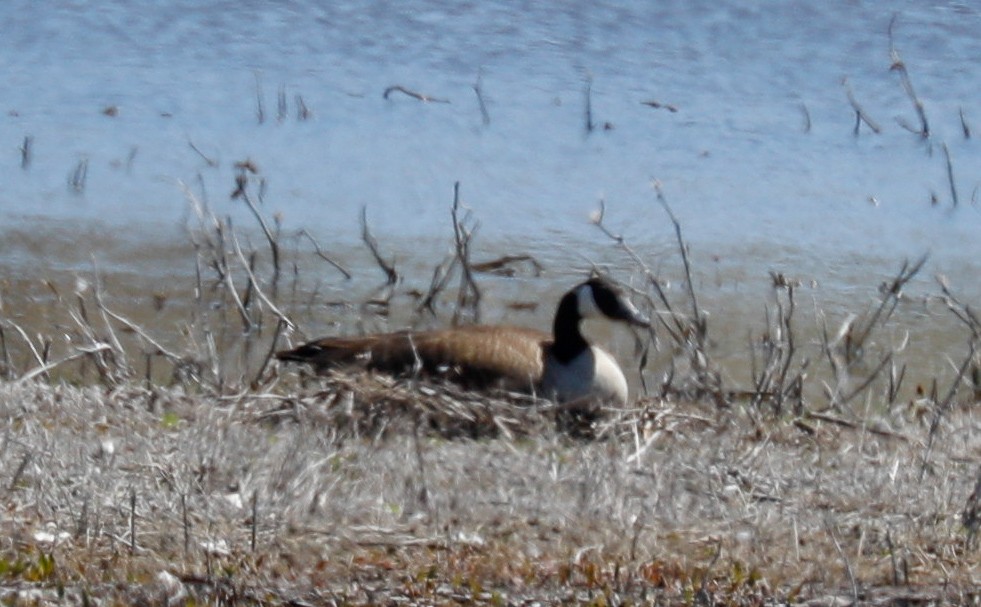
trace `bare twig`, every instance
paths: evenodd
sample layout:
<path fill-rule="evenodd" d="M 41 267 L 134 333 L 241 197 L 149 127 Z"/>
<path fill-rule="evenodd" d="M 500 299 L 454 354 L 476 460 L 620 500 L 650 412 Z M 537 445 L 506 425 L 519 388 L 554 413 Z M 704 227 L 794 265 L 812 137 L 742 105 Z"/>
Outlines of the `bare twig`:
<path fill-rule="evenodd" d="M 311 118 L 313 114 L 306 104 L 301 94 L 295 94 L 296 116 L 297 120 L 301 121 L 305 121 Z"/>
<path fill-rule="evenodd" d="M 233 247 L 242 265 L 252 284 L 254 291 L 258 297 L 273 313 L 283 323 L 291 330 L 295 328 L 295 324 L 289 319 L 287 315 L 280 310 L 263 291 L 260 287 L 256 278 L 241 248 L 237 237 L 233 231 L 231 232 Z"/>
<path fill-rule="evenodd" d="M 17 382 L 24 383 L 65 363 L 87 356 L 112 349 L 111 345 L 104 343 L 100 343 L 86 348 L 78 348 L 75 353 L 58 360 L 44 364 L 29 371 L 18 378 Z"/>
<path fill-rule="evenodd" d="M 269 245 L 272 257 L 273 271 L 272 284 L 274 295 L 278 290 L 278 281 L 280 274 L 280 249 L 277 237 L 273 233 L 259 211 L 247 188 L 241 187 L 241 198 L 245 201 L 251 212 L 259 224 L 263 233 L 266 238 Z M 239 171 L 239 184 L 247 180 L 249 171 L 255 173 L 254 165 L 248 161 L 237 163 L 235 164 Z"/>
<path fill-rule="evenodd" d="M 263 375 L 271 362 L 277 349 L 279 337 L 288 326 L 281 317 L 278 321 L 276 330 L 270 342 L 270 344 L 265 356 L 251 384 L 255 390 L 259 385 Z"/>
<path fill-rule="evenodd" d="M 329 256 L 324 252 L 315 238 L 305 229 L 301 229 L 299 233 L 309 239 L 315 250 L 316 255 L 325 261 L 343 274 L 346 279 L 351 279 L 352 275 L 351 272 L 338 262 Z"/>
<path fill-rule="evenodd" d="M 97 293 L 96 300 L 101 312 L 126 326 L 130 330 L 137 334 L 141 338 L 154 348 L 155 352 L 162 355 L 174 362 L 183 362 L 183 358 L 165 347 L 147 333 L 142 327 L 125 317 L 109 309 L 103 302 L 101 297 Z"/>
<path fill-rule="evenodd" d="M 848 100 L 856 114 L 856 120 L 854 130 L 854 135 L 858 136 L 860 124 L 864 121 L 874 133 L 878 134 L 881 132 L 881 128 L 865 111 L 856 99 L 846 78 L 842 80 L 842 84 L 845 89 Z"/>
<path fill-rule="evenodd" d="M 256 116 L 259 125 L 263 124 L 265 119 L 265 114 L 263 96 L 261 77 L 260 72 L 256 71 L 254 74 L 256 94 Z"/>
<path fill-rule="evenodd" d="M 131 488 L 130 497 L 130 518 L 129 516 L 130 538 L 129 548 L 131 556 L 135 553 L 136 547 L 136 490 Z"/>
<path fill-rule="evenodd" d="M 277 121 L 281 123 L 288 117 L 288 105 L 285 85 L 281 84 L 277 91 Z"/>
<path fill-rule="evenodd" d="M 13 328 L 21 337 L 28 346 L 37 363 L 42 366 L 45 364 L 45 359 L 39 351 L 24 329 L 12 320 L 6 319 L 2 322 L 4 322 Z"/>
<path fill-rule="evenodd" d="M 393 285 L 397 283 L 400 277 L 395 269 L 393 264 L 385 260 L 380 254 L 377 241 L 371 233 L 367 219 L 366 210 L 366 206 L 363 206 L 361 215 L 362 233 L 362 239 L 369 249 L 378 265 L 386 275 L 386 285 Z"/>
<path fill-rule="evenodd" d="M 945 158 L 947 175 L 952 199 L 952 205 L 955 209 L 959 202 L 953 170 L 951 157 L 948 145 L 945 141 L 942 145 Z"/>
<path fill-rule="evenodd" d="M 804 121 L 803 128 L 803 133 L 810 133 L 812 126 L 812 122 L 810 113 L 808 108 L 805 103 L 801 103 L 800 107 Z"/>
<path fill-rule="evenodd" d="M 254 490 L 252 495 L 251 504 L 251 526 L 250 549 L 251 553 L 255 553 L 257 542 L 258 496 L 258 491 Z"/>
<path fill-rule="evenodd" d="M 26 170 L 30 165 L 32 160 L 33 142 L 33 136 L 26 135 L 20 148 L 21 156 L 21 168 Z"/>
<path fill-rule="evenodd" d="M 478 226 L 475 222 L 470 228 L 466 225 L 471 218 L 469 211 L 461 218 L 459 214 L 461 206 L 459 192 L 459 182 L 455 182 L 454 187 L 454 200 L 451 213 L 453 221 L 456 256 L 461 266 L 461 282 L 457 300 L 457 305 L 453 318 L 454 325 L 458 324 L 461 315 L 464 308 L 469 308 L 474 322 L 479 322 L 481 293 L 474 278 L 470 262 L 470 244 Z"/>
<path fill-rule="evenodd" d="M 827 516 L 825 519 L 825 526 L 833 542 L 833 544 L 840 558 L 842 559 L 852 590 L 853 605 L 858 603 L 859 599 L 858 586 L 849 560 L 843 551 L 837 536 L 836 528 Z"/>
<path fill-rule="evenodd" d="M 647 100 L 645 101 L 641 101 L 641 104 L 657 109 L 664 109 L 672 113 L 678 112 L 678 107 L 672 104 L 664 103 L 655 100 Z"/>
<path fill-rule="evenodd" d="M 505 276 L 514 276 L 516 272 L 514 265 L 522 263 L 526 263 L 531 266 L 532 271 L 535 276 L 540 276 L 544 268 L 533 256 L 525 254 L 519 254 L 517 255 L 506 255 L 489 261 L 472 263 L 471 266 L 474 272 L 488 273 L 497 274 Z"/>
<path fill-rule="evenodd" d="M 584 89 L 584 123 L 586 134 L 590 133 L 594 130 L 595 126 L 593 119 L 591 98 L 592 76 L 587 73 L 585 78 Z"/>
<path fill-rule="evenodd" d="M 771 322 L 769 312 L 765 310 L 767 330 L 761 341 L 764 358 L 762 368 L 757 375 L 755 356 L 753 358 L 754 389 L 751 402 L 754 407 L 766 400 L 771 401 L 774 415 L 781 415 L 785 399 L 795 396 L 798 402 L 797 408 L 802 410 L 802 394 L 805 371 L 809 363 L 807 359 L 803 360 L 793 378 L 788 382 L 788 375 L 797 351 L 792 321 L 796 307 L 794 295 L 796 286 L 781 274 L 771 272 L 777 303 L 776 319 Z M 786 307 L 780 297 L 780 289 L 785 289 L 787 293 L 787 302 Z"/>
<path fill-rule="evenodd" d="M 185 492 L 182 492 L 180 498 L 181 502 L 181 506 L 183 529 L 183 538 L 184 556 L 185 560 L 189 557 L 190 543 L 190 524 L 186 500 L 187 496 Z"/>
<path fill-rule="evenodd" d="M 617 234 L 610 230 L 603 221 L 606 216 L 606 201 L 601 199 L 599 209 L 592 218 L 592 224 L 598 228 L 629 256 L 632 261 L 643 271 L 648 283 L 653 289 L 659 300 L 668 314 L 659 314 L 655 316 L 675 343 L 682 346 L 685 342 L 685 335 L 688 330 L 688 323 L 684 316 L 674 312 L 671 303 L 660 282 L 654 272 L 647 264 L 627 242 L 621 234 Z M 667 318 L 671 319 L 673 323 L 668 323 Z"/>
<path fill-rule="evenodd" d="M 861 354 L 870 335 L 879 322 L 885 323 L 897 306 L 902 296 L 902 291 L 906 284 L 918 274 L 927 260 L 929 255 L 924 255 L 911 265 L 908 260 L 904 260 L 903 264 L 898 274 L 888 283 L 883 283 L 880 287 L 881 298 L 879 304 L 868 319 L 849 330 L 844 337 L 844 342 L 846 362 L 850 364 L 861 358 Z"/>
<path fill-rule="evenodd" d="M 385 89 L 383 93 L 383 98 L 387 100 L 393 92 L 398 92 L 423 102 L 432 103 L 443 103 L 448 104 L 451 102 L 447 99 L 437 98 L 408 89 L 401 85 L 392 85 Z"/>
<path fill-rule="evenodd" d="M 981 319 L 968 304 L 961 302 L 953 293 L 945 276 L 937 275 L 936 279 L 944 295 L 944 300 L 948 308 L 955 316 L 959 320 L 963 323 L 971 330 L 972 336 L 972 340 L 978 340 L 981 336 Z"/>
<path fill-rule="evenodd" d="M 685 345 L 685 336 L 689 331 L 689 321 L 682 315 L 675 312 L 660 282 L 654 272 L 627 242 L 622 235 L 613 232 L 604 224 L 605 212 L 605 201 L 600 199 L 600 208 L 592 219 L 592 223 L 619 246 L 643 272 L 649 284 L 654 290 L 660 302 L 668 313 L 655 315 L 662 326 L 669 334 L 674 342 L 679 345 Z M 668 317 L 674 322 L 668 324 Z"/>
<path fill-rule="evenodd" d="M 440 292 L 444 290 L 452 275 L 455 266 L 458 260 L 455 254 L 441 262 L 434 267 L 429 288 L 425 296 L 421 298 L 420 304 L 416 308 L 417 313 L 427 310 L 435 317 L 435 302 Z"/>
<path fill-rule="evenodd" d="M 834 425 L 875 435 L 899 440 L 910 443 L 918 443 L 917 440 L 909 436 L 882 428 L 869 425 L 829 414 L 812 411 L 804 412 L 804 418 L 830 423 Z"/>
<path fill-rule="evenodd" d="M 924 138 L 929 138 L 930 130 L 923 103 L 916 94 L 911 81 L 907 68 L 894 44 L 893 30 L 898 17 L 898 12 L 892 16 L 888 28 L 888 33 L 891 65 L 890 70 L 899 73 L 903 88 L 913 105 L 920 122 L 920 129 L 914 129 L 900 120 L 900 125 Z"/>
<path fill-rule="evenodd" d="M 951 407 L 958 388 L 968 369 L 974 361 L 976 350 L 975 344 L 971 342 L 969 351 L 952 382 L 949 390 L 943 401 L 936 406 L 929 430 L 927 444 L 923 456 L 919 479 L 921 483 L 928 467 L 929 460 L 940 424 L 944 416 Z"/>
<path fill-rule="evenodd" d="M 68 178 L 68 184 L 72 192 L 76 194 L 80 194 L 84 192 L 87 180 L 88 164 L 88 158 L 81 158 Z"/>
<path fill-rule="evenodd" d="M 213 168 L 217 168 L 219 165 L 218 161 L 213 159 L 209 157 L 201 150 L 189 139 L 188 142 L 189 147 L 201 157 L 206 163 L 209 167 Z"/>
<path fill-rule="evenodd" d="M 482 119 L 482 124 L 487 127 L 491 121 L 484 99 L 482 91 L 482 73 L 478 71 L 478 77 L 473 87 L 478 103 Z"/>
<path fill-rule="evenodd" d="M 673 213 L 664 195 L 659 182 L 655 180 L 652 184 L 655 190 L 657 199 L 661 204 L 673 225 L 684 268 L 686 284 L 689 295 L 694 325 L 698 332 L 697 336 L 699 345 L 703 344 L 706 335 L 707 327 L 706 320 L 699 307 L 692 277 L 691 268 L 688 252 L 688 248 L 683 237 L 680 223 Z"/>
<path fill-rule="evenodd" d="M 27 466 L 30 462 L 32 458 L 31 451 L 26 451 L 21 461 L 10 480 L 7 486 L 7 493 L 9 494 L 15 490 Z"/>

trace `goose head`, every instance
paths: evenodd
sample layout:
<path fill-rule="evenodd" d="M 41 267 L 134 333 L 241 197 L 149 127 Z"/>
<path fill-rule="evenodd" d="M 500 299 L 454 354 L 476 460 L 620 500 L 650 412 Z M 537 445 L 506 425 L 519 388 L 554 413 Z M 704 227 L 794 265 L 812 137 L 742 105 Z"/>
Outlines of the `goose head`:
<path fill-rule="evenodd" d="M 650 322 L 637 309 L 620 288 L 608 280 L 600 277 L 594 277 L 578 285 L 563 296 L 557 309 L 553 325 L 554 340 L 553 353 L 560 361 L 567 362 L 589 347 L 580 330 L 580 321 L 584 319 L 599 318 L 640 327 L 650 327 Z"/>
<path fill-rule="evenodd" d="M 600 318 L 642 327 L 650 326 L 648 319 L 643 316 L 618 287 L 603 278 L 592 278 L 569 291 L 560 301 L 554 321 L 554 338 L 548 351 L 541 387 L 546 396 L 560 402 L 596 401 L 622 405 L 628 401 L 628 385 L 622 370 L 612 356 L 601 348 L 589 344 L 580 331 L 580 321 L 589 318 Z"/>

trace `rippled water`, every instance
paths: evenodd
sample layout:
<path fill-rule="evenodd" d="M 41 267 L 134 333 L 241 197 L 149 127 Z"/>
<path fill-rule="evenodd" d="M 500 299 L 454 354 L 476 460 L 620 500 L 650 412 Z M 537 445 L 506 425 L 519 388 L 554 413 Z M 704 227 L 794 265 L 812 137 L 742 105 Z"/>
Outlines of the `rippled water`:
<path fill-rule="evenodd" d="M 673 232 L 652 192 L 651 179 L 658 179 L 696 254 L 719 261 L 727 274 L 763 277 L 771 267 L 842 287 L 893 271 L 901 259 L 931 252 L 930 272 L 943 271 L 971 290 L 979 269 L 977 141 L 962 134 L 961 109 L 970 127 L 981 123 L 977 58 L 981 57 L 980 12 L 969 3 L 754 2 L 486 2 L 160 2 L 145 6 L 127 2 L 11 1 L 0 4 L 0 76 L 4 85 L 0 140 L 5 141 L 0 216 L 7 227 L 70 235 L 77 224 L 128 244 L 182 238 L 178 228 L 188 209 L 181 182 L 223 214 L 243 216 L 240 202 L 230 200 L 236 160 L 252 159 L 266 180 L 265 211 L 282 214 L 284 229 L 304 227 L 338 247 L 358 242 L 360 208 L 365 205 L 377 237 L 406 256 L 423 241 L 448 235 L 454 181 L 481 224 L 480 244 L 489 254 L 532 251 L 554 268 L 583 267 L 610 245 L 587 220 L 603 199 L 609 225 L 654 259 L 673 248 Z M 99 244 L 85 237 L 56 255 L 35 255 L 10 238 L 0 250 L 0 265 L 84 264 Z M 927 141 L 901 127 L 898 120 L 916 126 L 917 117 L 891 64 L 887 29 L 895 15 L 894 38 L 931 123 Z M 846 76 L 856 98 L 881 127 L 880 135 L 863 126 L 858 137 L 842 81 Z M 385 100 L 381 92 L 395 83 L 451 103 L 423 103 L 397 92 Z M 88 162 L 84 191 L 74 193 L 66 182 L 81 161 Z M 943 146 L 948 145 L 960 204 L 954 209 Z M 26 136 L 33 140 L 30 166 L 22 170 L 19 147 Z M 592 133 L 585 128 L 586 82 L 591 81 Z M 484 124 L 473 87 L 479 80 L 490 121 Z M 153 260 L 124 255 L 110 264 L 153 264 Z M 298 97 L 313 114 L 309 120 L 297 119 Z M 677 112 L 642 104 L 653 100 L 676 107 Z M 280 90 L 286 101 L 286 115 L 277 116 Z M 264 122 L 257 120 L 257 97 L 263 102 Z M 188 142 L 219 165 L 210 167 Z"/>

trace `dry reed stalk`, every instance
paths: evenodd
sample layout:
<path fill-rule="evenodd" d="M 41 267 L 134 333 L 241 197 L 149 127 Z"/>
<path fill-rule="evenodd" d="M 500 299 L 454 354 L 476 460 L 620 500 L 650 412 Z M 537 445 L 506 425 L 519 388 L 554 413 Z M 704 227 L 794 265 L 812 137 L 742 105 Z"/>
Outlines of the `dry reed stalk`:
<path fill-rule="evenodd" d="M 23 142 L 19 149 L 21 153 L 21 167 L 24 171 L 29 168 L 33 157 L 33 144 L 34 138 L 30 135 L 26 135 L 23 140 Z"/>
<path fill-rule="evenodd" d="M 277 90 L 277 122 L 282 123 L 288 116 L 288 105 L 285 85 L 281 84 Z"/>
<path fill-rule="evenodd" d="M 237 178 L 238 188 L 232 196 L 235 199 L 240 192 L 240 197 L 245 201 L 253 216 L 256 220 L 268 242 L 272 258 L 273 274 L 271 282 L 273 294 L 277 293 L 279 277 L 281 272 L 280 263 L 280 247 L 278 242 L 279 222 L 276 218 L 277 227 L 276 234 L 274 234 L 258 209 L 249 192 L 248 187 L 240 184 L 248 183 L 250 174 L 255 175 L 256 170 L 250 161 L 235 163 L 239 173 Z"/>
<path fill-rule="evenodd" d="M 88 167 L 88 158 L 82 158 L 78 162 L 68 178 L 68 184 L 71 191 L 76 194 L 83 194 L 87 183 Z"/>
<path fill-rule="evenodd" d="M 262 75 L 257 69 L 254 73 L 255 87 L 256 111 L 256 115 L 257 123 L 261 125 L 265 120 L 265 114 L 261 76 Z"/>
<path fill-rule="evenodd" d="M 395 269 L 394 264 L 385 260 L 380 253 L 377 241 L 371 232 L 367 219 L 367 208 L 363 205 L 361 213 L 362 239 L 368 248 L 377 264 L 386 275 L 386 286 L 395 285 L 399 280 L 400 276 Z"/>
<path fill-rule="evenodd" d="M 586 73 L 584 80 L 584 90 L 583 94 L 584 100 L 584 127 L 587 134 L 592 133 L 595 127 L 593 119 L 591 94 L 592 88 L 592 74 Z"/>
<path fill-rule="evenodd" d="M 472 86 L 478 102 L 478 106 L 481 114 L 482 123 L 485 127 L 490 125 L 491 119 L 484 100 L 482 86 L 482 70 L 479 69 L 476 81 Z"/>
<path fill-rule="evenodd" d="M 189 139 L 188 142 L 189 147 L 199 156 L 204 160 L 208 167 L 213 168 L 217 168 L 219 165 L 218 161 L 208 156 L 200 149 L 195 145 L 193 141 Z"/>
<path fill-rule="evenodd" d="M 953 171 L 952 161 L 948 145 L 944 142 L 942 145 L 942 149 L 944 153 L 947 174 L 950 191 L 952 199 L 952 205 L 955 209 L 958 206 L 959 202 L 957 189 Z"/>
<path fill-rule="evenodd" d="M 278 318 L 281 323 L 291 330 L 295 328 L 293 321 L 283 312 L 279 308 L 264 292 L 260 287 L 258 281 L 253 272 L 249 262 L 247 261 L 239 243 L 237 236 L 232 231 L 231 238 L 234 250 L 240 262 L 243 269 L 247 275 L 252 286 L 252 290 L 263 304 Z"/>
<path fill-rule="evenodd" d="M 464 216 L 460 218 L 460 209 L 459 182 L 455 182 L 454 187 L 454 198 L 451 213 L 453 224 L 456 258 L 461 269 L 461 282 L 459 288 L 452 322 L 455 327 L 460 323 L 464 311 L 468 312 L 470 322 L 478 323 L 480 319 L 480 310 L 481 292 L 474 278 L 470 259 L 471 243 L 479 224 L 473 220 L 469 209 Z"/>
<path fill-rule="evenodd" d="M 760 346 L 763 351 L 763 367 L 757 372 L 756 367 L 755 348 L 751 347 L 753 387 L 751 398 L 751 407 L 758 408 L 765 402 L 770 404 L 774 415 L 782 415 L 785 401 L 792 398 L 795 402 L 795 413 L 801 414 L 803 410 L 803 385 L 809 363 L 808 359 L 801 360 L 795 373 L 791 376 L 790 369 L 794 365 L 797 352 L 796 338 L 794 332 L 793 319 L 796 308 L 794 283 L 781 275 L 771 272 L 772 285 L 777 302 L 776 318 L 771 322 L 769 310 L 765 308 L 767 330 L 760 341 Z M 786 305 L 780 298 L 780 291 L 786 291 Z"/>
<path fill-rule="evenodd" d="M 855 97 L 847 78 L 842 79 L 842 85 L 845 89 L 847 98 L 856 116 L 855 125 L 853 129 L 854 136 L 858 136 L 860 132 L 860 127 L 863 121 L 876 134 L 881 134 L 881 128 L 867 113 L 859 103 Z"/>
<path fill-rule="evenodd" d="M 954 400 L 962 380 L 965 376 L 970 366 L 975 361 L 976 345 L 972 342 L 970 346 L 970 351 L 959 368 L 943 401 L 938 402 L 934 396 L 934 400 L 936 404 L 929 429 L 927 444 L 924 451 L 920 473 L 921 481 L 928 467 L 931 453 L 942 421 L 954 404 Z"/>
<path fill-rule="evenodd" d="M 294 98 L 296 109 L 296 119 L 302 122 L 310 119 L 313 117 L 313 113 L 306 104 L 301 94 L 296 94 Z"/>
<path fill-rule="evenodd" d="M 812 124 L 811 116 L 808 108 L 806 104 L 802 103 L 801 102 L 800 107 L 803 119 L 803 124 L 802 131 L 806 134 L 811 132 Z"/>
<path fill-rule="evenodd" d="M 915 92 L 906 66 L 895 46 L 893 32 L 899 13 L 894 13 L 888 27 L 889 50 L 891 65 L 889 70 L 899 73 L 903 89 L 913 105 L 921 126 L 917 129 L 911 126 L 902 119 L 896 119 L 900 126 L 927 139 L 930 135 L 930 128 L 926 115 L 924 105 Z"/>

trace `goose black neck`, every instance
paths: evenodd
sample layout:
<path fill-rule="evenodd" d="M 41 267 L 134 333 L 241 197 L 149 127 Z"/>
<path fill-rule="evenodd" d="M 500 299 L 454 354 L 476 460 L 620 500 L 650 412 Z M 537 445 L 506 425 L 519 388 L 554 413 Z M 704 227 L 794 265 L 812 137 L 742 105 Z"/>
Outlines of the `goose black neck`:
<path fill-rule="evenodd" d="M 555 358 L 564 363 L 569 362 L 587 349 L 589 345 L 581 334 L 579 326 L 581 318 L 578 311 L 577 297 L 575 293 L 568 293 L 561 300 L 555 315 L 553 326 L 554 341 L 552 351 Z"/>

